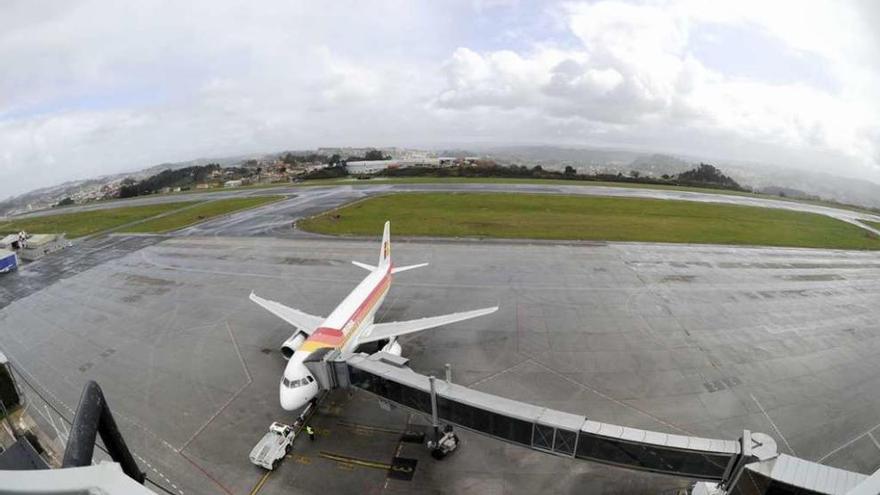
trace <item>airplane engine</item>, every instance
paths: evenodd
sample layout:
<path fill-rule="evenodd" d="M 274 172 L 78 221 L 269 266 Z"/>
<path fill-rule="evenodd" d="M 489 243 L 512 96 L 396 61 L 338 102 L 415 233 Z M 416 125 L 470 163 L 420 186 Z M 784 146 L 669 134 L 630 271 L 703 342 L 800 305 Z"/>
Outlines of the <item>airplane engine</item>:
<path fill-rule="evenodd" d="M 384 351 L 393 354 L 397 356 L 401 356 L 402 351 L 402 347 L 397 341 L 397 339 L 393 339 L 381 349 Z"/>
<path fill-rule="evenodd" d="M 284 342 L 281 347 L 281 353 L 285 359 L 289 359 L 294 353 L 302 344 L 306 340 L 307 336 L 304 332 L 297 332 Z"/>

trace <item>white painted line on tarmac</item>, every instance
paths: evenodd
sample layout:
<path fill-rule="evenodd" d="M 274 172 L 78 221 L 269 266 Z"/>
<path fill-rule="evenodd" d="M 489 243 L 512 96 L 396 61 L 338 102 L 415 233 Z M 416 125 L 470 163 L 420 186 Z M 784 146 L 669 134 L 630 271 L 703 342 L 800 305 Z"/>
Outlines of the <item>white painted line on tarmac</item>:
<path fill-rule="evenodd" d="M 789 443 L 785 437 L 781 432 L 775 423 L 770 417 L 757 399 L 752 393 L 750 396 L 755 403 L 759 408 L 774 430 L 778 436 L 782 439 L 785 444 L 787 448 L 793 455 L 798 456 L 794 450 Z"/>

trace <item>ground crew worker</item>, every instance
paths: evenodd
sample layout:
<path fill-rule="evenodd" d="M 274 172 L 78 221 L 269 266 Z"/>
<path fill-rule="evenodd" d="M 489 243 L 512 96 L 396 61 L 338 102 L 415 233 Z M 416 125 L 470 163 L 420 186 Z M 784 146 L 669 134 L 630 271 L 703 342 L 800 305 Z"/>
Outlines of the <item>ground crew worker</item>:
<path fill-rule="evenodd" d="M 305 429 L 310 439 L 310 441 L 314 441 L 315 439 L 315 432 L 313 428 L 309 425 L 307 425 Z"/>

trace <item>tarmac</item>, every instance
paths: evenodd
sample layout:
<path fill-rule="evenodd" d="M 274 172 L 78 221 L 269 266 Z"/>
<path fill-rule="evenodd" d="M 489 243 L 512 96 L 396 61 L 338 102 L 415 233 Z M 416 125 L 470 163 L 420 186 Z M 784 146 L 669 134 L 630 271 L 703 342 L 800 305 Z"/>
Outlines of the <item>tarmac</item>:
<path fill-rule="evenodd" d="M 461 431 L 462 447 L 448 459 L 435 462 L 421 445 L 400 442 L 400 431 L 425 428 L 426 419 L 400 409 L 387 411 L 365 392 L 335 391 L 312 421 L 319 434 L 313 443 L 304 434 L 280 468 L 269 475 L 249 463 L 246 455 L 272 422 L 294 420 L 278 406 L 278 382 L 285 363 L 278 347 L 292 333 L 289 326 L 247 300 L 250 291 L 315 314 L 327 314 L 364 275 L 349 260 L 373 262 L 378 241 L 301 236 L 290 227 L 296 218 L 364 196 L 362 187 L 316 188 L 285 201 L 207 223 L 170 236 L 113 236 L 92 240 L 46 258 L 2 279 L 2 347 L 26 382 L 31 412 L 47 423 L 71 419 L 84 383 L 91 378 L 100 382 L 126 438 L 150 479 L 174 493 L 576 493 L 674 493 L 688 481 L 546 455 Z M 880 257 L 877 253 L 828 250 L 589 242 L 556 243 L 450 240 L 441 242 L 394 239 L 395 263 L 431 262 L 429 267 L 398 275 L 377 320 L 411 319 L 500 303 L 499 313 L 401 339 L 414 370 L 442 377 L 445 362 L 452 365 L 453 381 L 487 392 L 622 425 L 733 440 L 745 429 L 771 434 L 782 452 L 867 474 L 880 468 L 880 322 Z M 396 456 L 418 461 L 411 481 L 390 479 L 384 467 Z"/>

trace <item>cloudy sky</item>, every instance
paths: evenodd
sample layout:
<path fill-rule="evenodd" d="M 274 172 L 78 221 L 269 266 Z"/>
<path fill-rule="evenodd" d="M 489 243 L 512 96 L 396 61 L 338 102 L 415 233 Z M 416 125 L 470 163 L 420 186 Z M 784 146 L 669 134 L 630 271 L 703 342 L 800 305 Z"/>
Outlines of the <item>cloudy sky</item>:
<path fill-rule="evenodd" d="M 621 147 L 795 166 L 880 181 L 880 16 L 880 3 L 870 0 L 816 2 L 803 0 L 531 2 L 494 0 L 451 2 L 157 1 L 4 1 L 0 25 L 0 198 L 66 180 L 135 169 L 167 161 L 323 146 L 428 146 L 518 143 Z"/>

